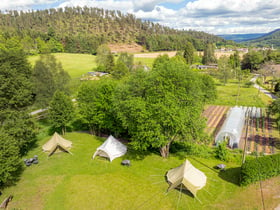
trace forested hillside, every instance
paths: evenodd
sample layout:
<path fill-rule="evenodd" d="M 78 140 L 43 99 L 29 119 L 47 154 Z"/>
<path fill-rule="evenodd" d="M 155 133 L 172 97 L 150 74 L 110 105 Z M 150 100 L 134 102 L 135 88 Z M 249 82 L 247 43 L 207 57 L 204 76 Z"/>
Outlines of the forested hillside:
<path fill-rule="evenodd" d="M 261 47 L 270 47 L 279 48 L 280 46 L 280 29 L 277 29 L 263 36 L 256 39 L 250 40 L 242 43 L 246 44 L 250 46 Z"/>
<path fill-rule="evenodd" d="M 78 7 L 68 7 L 66 8 L 52 9 L 37 11 L 21 12 L 23 11 L 8 11 L 0 13 L 0 29 L 5 38 L 13 36 L 16 36 L 22 40 L 25 51 L 31 54 L 52 52 L 95 53 L 98 46 L 103 43 L 138 43 L 148 50 L 152 51 L 165 50 L 181 50 L 188 41 L 192 42 L 194 46 L 197 50 L 202 50 L 206 42 L 214 43 L 221 45 L 230 42 L 219 37 L 202 32 L 190 31 L 180 31 L 166 27 L 147 21 L 143 21 L 130 14 L 123 14 L 119 11 L 111 11 L 98 8 Z"/>

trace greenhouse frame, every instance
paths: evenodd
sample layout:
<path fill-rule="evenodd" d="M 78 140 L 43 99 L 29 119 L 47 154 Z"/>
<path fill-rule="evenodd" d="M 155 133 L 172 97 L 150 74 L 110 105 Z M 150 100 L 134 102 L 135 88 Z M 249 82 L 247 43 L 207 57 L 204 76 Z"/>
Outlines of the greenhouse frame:
<path fill-rule="evenodd" d="M 247 117 L 252 118 L 260 118 L 261 116 L 262 109 L 261 108 L 251 107 L 240 107 L 236 106 L 231 108 L 227 114 L 227 115 L 226 119 L 216 137 L 215 140 L 216 145 L 224 141 L 228 141 L 228 143 L 229 147 L 234 148 L 238 148 L 242 133 L 244 125 L 245 125 L 245 121 Z"/>
<path fill-rule="evenodd" d="M 242 134 L 243 126 L 244 128 L 246 114 L 247 108 L 245 107 L 239 107 L 235 106 L 237 107 L 232 107 L 229 111 L 227 115 L 227 117 L 215 139 L 215 143 L 218 144 L 224 141 L 228 141 L 229 146 L 232 148 L 237 148 Z"/>

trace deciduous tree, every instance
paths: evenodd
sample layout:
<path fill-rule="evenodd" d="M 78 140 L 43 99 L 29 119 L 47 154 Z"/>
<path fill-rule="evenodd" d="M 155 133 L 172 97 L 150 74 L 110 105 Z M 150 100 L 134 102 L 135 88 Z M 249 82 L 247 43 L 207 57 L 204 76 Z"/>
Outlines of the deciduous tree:
<path fill-rule="evenodd" d="M 192 141 L 199 140 L 200 135 L 205 125 L 204 121 L 201 117 L 201 113 L 205 99 L 205 95 L 200 75 L 189 69 L 185 62 L 177 59 L 170 59 L 167 57 L 159 57 L 161 62 L 155 61 L 154 68 L 149 72 L 145 72 L 140 70 L 131 75 L 131 77 L 121 85 L 119 85 L 115 95 L 114 102 L 118 116 L 123 125 L 131 136 L 131 144 L 135 149 L 142 150 L 146 150 L 150 148 L 158 148 L 163 157 L 168 157 L 170 145 L 175 141 Z"/>
<path fill-rule="evenodd" d="M 60 129 L 63 135 L 64 135 L 66 131 L 66 126 L 70 124 L 73 119 L 74 115 L 74 108 L 73 103 L 70 97 L 66 95 L 62 92 L 60 91 L 56 91 L 53 96 L 52 101 L 51 99 L 49 110 L 48 109 L 49 114 L 49 118 L 52 125 L 56 130 Z"/>

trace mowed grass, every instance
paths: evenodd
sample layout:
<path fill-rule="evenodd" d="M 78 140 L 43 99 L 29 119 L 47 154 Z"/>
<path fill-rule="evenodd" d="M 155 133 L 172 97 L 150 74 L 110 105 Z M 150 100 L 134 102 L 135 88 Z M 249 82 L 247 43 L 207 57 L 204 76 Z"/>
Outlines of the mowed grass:
<path fill-rule="evenodd" d="M 76 79 L 74 78 L 79 78 L 84 74 L 91 71 L 96 67 L 95 56 L 88 54 L 81 54 L 61 53 L 56 53 L 52 55 L 54 55 L 58 62 L 61 62 L 63 69 L 68 72 L 71 77 L 71 78 Z M 38 55 L 36 56 L 30 56 L 28 59 L 33 67 L 34 63 L 41 57 Z"/>
<path fill-rule="evenodd" d="M 238 83 L 234 82 L 230 82 L 225 85 L 219 85 L 221 84 L 216 85 L 217 89 L 218 96 L 216 100 L 213 104 L 216 105 L 240 106 L 261 107 L 265 107 L 272 102 L 272 99 L 267 96 L 254 87 L 245 87 L 242 84 L 239 90 Z"/>
<path fill-rule="evenodd" d="M 228 170 L 224 172 L 219 172 L 212 167 L 223 162 L 213 159 L 206 159 L 187 157 L 179 157 L 172 156 L 168 159 L 164 159 L 156 154 L 140 154 L 129 150 L 128 154 L 111 162 L 105 159 L 98 157 L 93 160 L 91 158 L 96 149 L 105 140 L 83 133 L 67 133 L 65 137 L 73 142 L 73 146 L 71 150 L 73 155 L 65 153 L 58 153 L 48 158 L 46 154 L 41 151 L 41 147 L 50 137 L 44 138 L 38 142 L 38 147 L 29 152 L 28 157 L 33 157 L 35 154 L 39 156 L 39 164 L 26 167 L 18 183 L 14 186 L 5 189 L 1 198 L 2 199 L 9 195 L 14 195 L 13 201 L 9 203 L 9 209 L 26 209 L 30 210 L 34 209 L 38 210 L 43 209 L 57 210 L 82 209 L 109 209 L 116 210 L 147 209 L 151 210 L 166 209 L 254 209 L 262 209 L 261 196 L 259 184 L 252 185 L 246 188 L 242 188 L 237 185 L 239 178 L 239 166 L 235 163 L 226 163 Z M 187 192 L 180 193 L 180 190 L 173 190 L 168 193 L 165 192 L 169 186 L 165 179 L 166 172 L 170 169 L 179 166 L 187 158 L 188 158 L 194 166 L 204 172 L 207 177 L 207 185 L 199 191 L 196 199 Z M 264 194 L 266 209 L 274 209 L 280 202 L 280 189 L 274 186 L 279 186 L 280 177 L 269 180 L 270 183 L 262 183 L 265 188 Z M 123 159 L 130 159 L 132 165 L 127 167 L 120 164 Z"/>

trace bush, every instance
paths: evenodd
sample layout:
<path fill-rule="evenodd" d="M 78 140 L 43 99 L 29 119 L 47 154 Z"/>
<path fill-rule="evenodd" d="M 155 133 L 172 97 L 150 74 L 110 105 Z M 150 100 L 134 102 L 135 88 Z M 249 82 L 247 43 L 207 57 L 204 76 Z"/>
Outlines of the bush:
<path fill-rule="evenodd" d="M 256 158 L 257 159 L 248 160 L 242 165 L 241 170 L 241 182 L 240 182 L 242 186 L 245 186 L 258 181 L 267 179 L 276 176 L 280 174 L 280 154 L 276 154 L 276 155 L 265 156 Z"/>
<path fill-rule="evenodd" d="M 224 161 L 228 161 L 229 159 L 229 152 L 226 145 L 226 142 L 223 142 L 219 144 L 218 145 L 216 148 L 215 152 L 215 156 L 216 158 L 221 160 Z"/>
<path fill-rule="evenodd" d="M 245 88 L 249 88 L 253 86 L 255 84 L 253 82 L 249 81 L 245 83 L 244 86 Z"/>
<path fill-rule="evenodd" d="M 186 155 L 190 155 L 203 158 L 208 158 L 212 156 L 213 158 L 213 150 L 209 147 L 206 145 L 193 144 L 186 142 L 174 142 L 171 147 L 170 150 L 171 154 L 172 153 L 180 154 L 184 156 Z"/>

